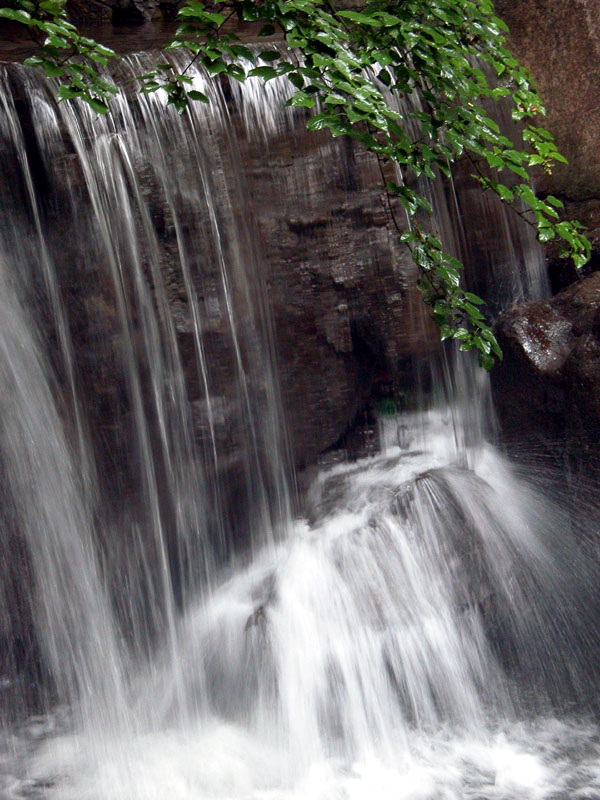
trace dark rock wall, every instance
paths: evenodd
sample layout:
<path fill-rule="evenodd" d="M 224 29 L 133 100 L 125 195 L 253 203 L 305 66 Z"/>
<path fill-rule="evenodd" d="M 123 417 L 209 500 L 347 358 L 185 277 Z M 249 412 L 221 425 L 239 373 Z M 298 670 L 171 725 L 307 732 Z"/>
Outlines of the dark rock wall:
<path fill-rule="evenodd" d="M 273 320 L 283 399 L 296 466 L 305 467 L 343 435 L 377 382 L 389 381 L 399 357 L 408 353 L 406 307 L 406 257 L 390 230 L 374 159 L 344 142 L 332 142 L 326 134 L 314 136 L 300 123 L 289 136 L 273 139 L 262 153 L 254 146 L 243 160 L 249 165 L 247 178 L 253 205 Z"/>
<path fill-rule="evenodd" d="M 595 0 L 496 0 L 496 9 L 510 27 L 510 42 L 516 54 L 524 65 L 530 69 L 536 81 L 547 111 L 544 125 L 552 131 L 562 152 L 569 161 L 569 165 L 557 165 L 551 176 L 541 175 L 537 186 L 542 191 L 562 195 L 574 200 L 581 200 L 600 195 L 600 72 L 595 66 L 600 59 L 600 4 Z"/>
<path fill-rule="evenodd" d="M 510 27 L 510 43 L 516 55 L 534 76 L 547 112 L 542 122 L 555 136 L 559 149 L 569 161 L 568 165 L 556 165 L 550 176 L 540 172 L 537 178 L 537 190 L 544 195 L 550 193 L 562 198 L 566 205 L 565 216 L 578 219 L 588 227 L 594 250 L 592 262 L 584 271 L 585 275 L 600 265 L 600 72 L 596 66 L 600 60 L 600 4 L 595 0 L 496 0 L 496 9 Z M 557 248 L 551 246 L 548 251 L 549 263 L 553 284 L 558 291 L 576 278 L 573 268 L 566 262 L 557 258 Z"/>
<path fill-rule="evenodd" d="M 600 4 L 595 0 L 497 0 L 496 7 L 511 29 L 510 40 L 517 57 L 533 72 L 548 114 L 542 124 L 554 134 L 560 151 L 568 158 L 568 165 L 557 165 L 551 175 L 540 174 L 537 179 L 537 191 L 557 195 L 565 202 L 565 216 L 581 220 L 587 227 L 593 249 L 591 262 L 578 274 L 571 263 L 557 257 L 557 246 L 552 244 L 547 249 L 549 273 L 553 289 L 559 293 L 552 301 L 528 304 L 508 312 L 498 321 L 498 336 L 506 357 L 492 377 L 496 405 L 505 434 L 512 444 L 529 439 L 535 451 L 585 474 L 598 468 L 597 444 L 600 431 L 600 365 L 599 314 L 600 282 L 598 276 L 584 277 L 600 267 L 600 72 L 596 67 L 600 57 Z"/>
<path fill-rule="evenodd" d="M 377 380 L 387 381 L 392 364 L 408 352 L 406 286 L 396 267 L 398 255 L 388 230 L 380 198 L 374 188 L 377 178 L 365 158 L 353 151 L 344 165 L 323 166 L 323 142 L 303 136 L 275 142 L 262 154 L 253 152 L 247 178 L 251 190 L 262 200 L 254 209 L 265 263 L 271 264 L 266 280 L 274 313 L 277 350 L 280 358 L 284 405 L 296 411 L 289 418 L 296 464 L 303 467 L 339 438 Z M 510 42 L 517 55 L 535 76 L 548 113 L 544 123 L 553 133 L 570 164 L 557 166 L 551 175 L 540 174 L 536 180 L 539 192 L 559 195 L 566 203 L 566 213 L 586 223 L 595 251 L 588 273 L 600 263 L 600 74 L 594 67 L 600 57 L 600 5 L 594 0 L 497 0 L 495 7 L 511 28 Z M 172 30 L 168 24 L 177 6 L 176 0 L 69 0 L 69 12 L 75 21 L 96 27 L 98 38 L 107 38 L 117 49 L 128 50 L 160 43 Z M 548 247 L 548 258 L 553 287 L 557 292 L 578 278 L 572 267 Z M 311 196 L 297 176 L 308 169 L 324 178 L 322 197 Z M 19 56 L 14 30 L 7 28 L 0 47 L 3 57 Z M 497 372 L 495 380 L 499 395 L 508 365 Z M 282 204 L 281 194 L 295 201 Z"/>
<path fill-rule="evenodd" d="M 282 398 L 295 466 L 303 468 L 344 437 L 378 385 L 397 382 L 396 368 L 402 359 L 430 342 L 430 335 L 414 340 L 422 309 L 407 289 L 407 264 L 389 227 L 374 162 L 366 155 L 342 142 L 332 144 L 326 134 L 307 134 L 302 125 L 262 144 L 245 137 L 241 120 L 233 118 L 243 163 L 247 165 L 244 181 L 253 208 L 249 217 L 272 313 L 274 346 L 278 357 Z M 506 357 L 493 376 L 496 404 L 508 440 L 536 440 L 562 458 L 564 443 L 569 460 L 594 462 L 600 427 L 600 273 L 577 282 L 550 301 L 527 304 L 506 313 L 498 322 L 498 336 Z M 538 190 L 563 197 L 569 212 L 587 224 L 597 252 L 600 247 L 600 73 L 595 67 L 600 55 L 600 4 L 595 0 L 497 0 L 498 10 L 511 26 L 514 50 L 536 77 L 549 112 L 546 123 L 571 163 L 548 176 L 539 175 Z M 127 449 L 118 438 L 128 427 L 126 387 L 117 378 L 113 342 L 120 336 L 111 297 L 96 271 L 82 276 L 74 270 L 65 289 L 80 370 L 86 377 L 86 400 L 102 473 L 116 482 L 107 489 L 121 502 L 126 491 L 114 476 L 125 467 L 110 460 Z M 72 18 L 98 30 L 97 36 L 123 52 L 154 46 L 168 38 L 174 4 L 155 0 L 111 0 L 107 2 L 70 2 Z M 194 384 L 192 330 L 181 322 L 177 332 L 192 404 L 202 402 L 200 387 Z M 0 583 L 12 598 L 27 567 L 18 565 L 22 555 L 16 546 L 17 560 L 0 562 Z M 0 27 L 0 58 L 21 58 L 29 47 L 16 37 L 16 27 Z M 571 283 L 577 276 L 550 252 L 556 289 Z M 184 294 L 176 281 L 170 286 L 167 266 L 176 249 L 156 230 L 165 244 L 164 259 L 167 290 L 176 298 Z M 21 653 L 14 646 L 0 661 L 0 672 L 8 666 L 3 660 L 35 661 L 31 652 Z M 20 644 L 32 638 L 13 632 L 21 622 L 11 618 L 5 636 Z M 68 235 L 58 227 L 56 236 L 63 236 L 66 261 L 70 261 Z M 480 225 L 481 252 L 489 251 L 489 237 Z M 227 376 L 223 370 L 222 393 L 227 394 Z"/>
<path fill-rule="evenodd" d="M 497 323 L 497 336 L 504 353 L 504 362 L 495 370 L 494 379 L 496 407 L 501 417 L 504 435 L 519 448 L 528 439 L 534 448 L 554 454 L 558 461 L 577 469 L 583 463 L 597 467 L 600 462 L 597 450 L 600 437 L 600 272 L 573 284 L 550 300 L 527 303 L 502 314 Z"/>
<path fill-rule="evenodd" d="M 245 120 L 236 101 L 229 99 L 230 132 L 207 130 L 214 167 L 215 193 L 231 197 L 220 211 L 225 259 L 232 264 L 258 264 L 273 322 L 273 344 L 279 366 L 282 401 L 295 467 L 304 468 L 345 435 L 376 385 L 393 383 L 397 362 L 414 349 L 411 333 L 412 296 L 407 304 L 406 275 L 413 267 L 391 230 L 375 160 L 350 143 L 306 130 L 302 111 L 261 134 L 260 120 Z M 27 96 L 23 92 L 18 110 L 20 122 L 32 145 L 27 148 L 40 204 L 45 210 L 45 228 L 68 313 L 82 395 L 97 451 L 98 471 L 111 495 L 119 495 L 133 480 L 135 469 L 123 454 L 135 454 L 128 401 L 127 381 L 120 363 L 121 327 L 108 269 L 84 190 L 85 180 L 76 158 L 64 158 L 64 169 L 45 168 L 34 131 Z M 179 193 L 179 225 L 198 246 L 189 246 L 190 267 L 201 304 L 203 346 L 208 358 L 211 390 L 223 410 L 222 423 L 216 423 L 220 453 L 235 451 L 235 361 L 225 316 L 216 315 L 211 304 L 222 302 L 213 290 L 221 281 L 206 201 L 191 190 Z M 172 312 L 198 439 L 206 438 L 206 402 L 196 366 L 194 324 L 181 271 L 174 220 L 151 170 L 141 159 L 141 184 L 156 238 L 161 271 Z M 252 338 L 241 291 L 231 275 L 242 342 Z M 182 141 L 180 157 L 173 159 L 179 182 L 184 186 L 189 156 Z M 57 343 L 48 312 L 43 311 L 51 349 Z M 133 339 L 141 364 L 145 364 L 143 342 Z M 73 203 L 77 196 L 76 220 L 66 211 Z M 91 226 L 72 236 L 70 226 Z M 132 287 L 126 288 L 130 303 L 136 308 Z M 16 196 L 12 213 L 22 216 Z M 140 242 L 149 235 L 140 227 Z M 259 385 L 260 375 L 249 378 Z"/>

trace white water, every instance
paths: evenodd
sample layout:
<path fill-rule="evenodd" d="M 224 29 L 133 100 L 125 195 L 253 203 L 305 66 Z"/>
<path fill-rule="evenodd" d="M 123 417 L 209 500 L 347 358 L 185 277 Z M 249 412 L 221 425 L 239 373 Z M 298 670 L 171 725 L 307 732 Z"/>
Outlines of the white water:
<path fill-rule="evenodd" d="M 64 798 L 144 798 L 156 800 L 171 796 L 174 800 L 237 798 L 251 800 L 370 800 L 374 797 L 402 800 L 549 800 L 595 800 L 600 794 L 600 747 L 597 728 L 584 722 L 546 717 L 529 724 L 504 724 L 487 737 L 451 734 L 444 731 L 416 733 L 409 742 L 398 741 L 398 757 L 392 762 L 376 757 L 350 763 L 335 759 L 314 763 L 306 773 L 293 780 L 287 777 L 293 768 L 288 757 L 232 727 L 224 724 L 154 735 L 139 742 L 115 743 L 113 758 L 96 771 L 71 754 L 63 758 L 56 750 L 42 757 L 37 771 L 51 777 L 22 782 L 6 782 L 3 797 L 47 797 L 44 789 L 61 768 L 75 777 L 68 786 L 51 789 L 48 795 Z"/>
<path fill-rule="evenodd" d="M 472 472 L 457 465 L 451 417 L 431 416 L 429 441 L 437 443 L 433 451 L 392 450 L 375 459 L 322 472 L 312 491 L 313 524 L 298 523 L 288 541 L 259 555 L 251 567 L 232 576 L 205 602 L 187 612 L 175 632 L 181 660 L 174 675 L 168 651 L 136 676 L 132 700 L 119 709 L 123 724 L 109 733 L 97 716 L 75 731 L 69 713 L 29 721 L 10 733 L 0 760 L 4 797 L 92 798 L 96 800 L 247 798 L 326 800 L 380 797 L 432 800 L 439 798 L 592 798 L 600 796 L 600 746 L 597 727 L 578 712 L 551 716 L 550 695 L 577 698 L 578 692 L 565 690 L 571 679 L 586 682 L 586 666 L 578 661 L 573 621 L 584 627 L 585 601 L 572 591 L 587 579 L 582 564 L 574 563 L 567 516 L 514 477 L 509 465 L 487 444 L 471 452 Z M 388 422 L 387 439 L 423 437 L 423 423 L 412 430 L 405 419 Z M 508 674 L 493 647 L 500 629 L 502 652 L 513 653 Z M 189 719 L 183 723 L 179 709 L 182 674 Z"/>
<path fill-rule="evenodd" d="M 51 103 L 41 84 L 32 79 L 27 86 L 45 162 L 57 181 L 66 135 L 81 179 L 76 188 L 67 183 L 77 269 L 102 275 L 115 312 L 114 337 L 136 444 L 131 470 L 139 496 L 128 525 L 97 486 L 59 281 L 60 247 L 49 245 L 16 124 L 2 132 L 21 161 L 28 215 L 0 231 L 4 254 L 0 374 L 13 388 L 1 402 L 7 505 L 12 504 L 33 561 L 34 585 L 27 589 L 45 656 L 62 701 L 47 714 L 7 725 L 0 747 L 0 797 L 69 800 L 371 800 L 526 800 L 600 797 L 600 748 L 590 700 L 596 684 L 595 571 L 567 508 L 529 485 L 488 441 L 492 427 L 486 377 L 450 356 L 433 366 L 433 396 L 418 411 L 382 421 L 382 453 L 366 461 L 325 469 L 312 481 L 303 518 L 291 522 L 285 482 L 285 456 L 266 302 L 250 231 L 238 230 L 237 191 L 227 177 L 240 154 L 228 136 L 227 108 L 216 89 L 211 110 L 195 109 L 183 118 L 168 113 L 159 96 L 119 102 L 119 115 L 97 122 L 87 110 Z M 226 553 L 232 531 L 218 470 L 229 454 L 216 433 L 224 402 L 234 406 L 251 517 L 247 522 L 253 546 L 249 563 L 218 568 L 209 541 Z M 189 315 L 206 428 L 201 442 L 194 438 L 176 337 L 184 315 Z M 251 83 L 236 96 L 247 128 L 266 141 L 293 125 L 289 112 L 277 120 L 272 101 Z M 70 401 L 58 396 L 35 318 L 35 266 L 40 265 Z M 520 239 L 502 215 L 499 227 L 511 244 L 519 298 L 541 290 L 539 263 L 530 239 Z M 207 330 L 227 337 L 233 396 L 219 396 L 206 352 Z M 152 218 L 156 208 L 143 179 L 149 176 L 174 237 L 173 263 L 165 268 Z M 456 249 L 466 230 L 454 230 L 446 207 L 439 227 Z M 169 298 L 169 269 L 180 270 L 185 300 Z M 173 538 L 184 590 L 178 599 L 172 582 Z M 5 122 L 16 120 L 9 87 L 4 87 Z M 213 265 L 206 287 L 195 272 L 204 258 Z M 303 175 L 296 181 L 308 191 L 312 183 Z M 169 155 L 175 141 L 181 162 Z M 189 211 L 204 208 L 201 221 Z"/>
<path fill-rule="evenodd" d="M 586 719 L 552 715 L 550 696 L 577 699 L 587 672 L 578 659 L 574 620 L 582 624 L 586 601 L 576 595 L 586 577 L 581 564 L 573 563 L 574 548 L 565 525 L 568 518 L 514 476 L 510 466 L 490 445 L 482 444 L 471 453 L 471 470 L 458 465 L 450 418 L 431 413 L 428 451 L 391 447 L 380 457 L 322 472 L 312 489 L 312 524 L 298 521 L 289 540 L 258 555 L 250 567 L 232 576 L 208 600 L 188 610 L 176 628 L 189 717 L 183 724 L 177 710 L 178 684 L 166 652 L 137 676 L 126 729 L 106 737 L 94 724 L 84 732 L 70 733 L 68 720 L 36 735 L 25 725 L 13 741 L 12 778 L 4 776 L 6 796 L 102 800 L 243 798 L 254 799 L 420 798 L 588 798 L 600 796 L 600 747 L 596 727 Z M 402 423 L 404 435 L 422 436 L 422 419 L 414 430 L 406 419 L 386 421 L 388 441 Z M 511 664 L 499 662 L 509 652 Z"/>

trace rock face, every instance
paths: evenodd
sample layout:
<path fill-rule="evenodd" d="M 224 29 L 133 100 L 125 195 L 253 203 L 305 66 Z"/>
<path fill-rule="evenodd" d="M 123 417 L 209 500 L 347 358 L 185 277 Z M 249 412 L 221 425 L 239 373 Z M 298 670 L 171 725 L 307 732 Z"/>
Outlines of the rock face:
<path fill-rule="evenodd" d="M 437 337 L 424 331 L 407 288 L 408 264 L 389 228 L 375 163 L 368 156 L 343 141 L 332 143 L 326 134 L 306 133 L 301 119 L 291 128 L 261 141 L 244 134 L 244 120 L 231 109 L 232 139 L 238 142 L 246 202 L 233 215 L 250 228 L 273 316 L 273 346 L 277 355 L 283 407 L 288 424 L 293 461 L 298 469 L 308 466 L 345 436 L 379 384 L 393 384 L 399 362 Z M 526 429 L 552 442 L 565 437 L 573 454 L 593 456 L 600 427 L 600 276 L 596 275 L 572 286 L 552 301 L 529 304 L 502 316 L 497 331 L 506 359 L 493 375 L 497 405 L 506 433 L 520 438 Z M 600 79 L 589 66 L 600 47 L 600 12 L 591 0 L 573 0 L 557 5 L 548 0 L 499 1 L 499 9 L 512 26 L 515 49 L 536 75 L 550 112 L 548 122 L 572 165 L 540 180 L 540 190 L 562 196 L 573 213 L 600 233 L 600 187 L 596 166 L 600 157 Z M 127 385 L 117 353 L 122 334 L 103 260 L 85 270 L 69 269 L 80 259 L 66 222 L 59 222 L 68 197 L 39 169 L 35 185 L 44 214 L 56 225 L 51 250 L 62 254 L 61 287 L 68 300 L 69 322 L 86 406 L 104 491 L 120 510 L 135 486 L 134 449 L 126 437 L 133 427 Z M 235 509 L 231 528 L 241 527 L 247 508 L 241 494 L 235 442 L 227 452 L 234 417 L 231 347 L 211 308 L 210 287 L 218 282 L 217 270 L 207 265 L 211 255 L 197 254 L 198 291 L 209 321 L 202 333 L 204 349 L 211 353 L 219 450 L 231 457 L 225 482 L 233 488 L 224 505 Z M 111 37 L 97 36 L 122 51 L 159 45 L 169 33 L 168 23 L 176 4 L 158 0 L 70 1 L 72 19 L 111 28 Z M 194 331 L 184 289 L 172 266 L 178 257 L 172 221 L 159 202 L 148 201 L 149 216 L 161 249 L 160 260 L 168 298 L 173 302 L 178 349 L 181 356 L 198 440 L 205 436 L 206 416 L 203 393 L 194 366 Z M 0 635 L 7 662 L 36 663 L 31 634 L 19 631 L 12 617 Z M 27 567 L 16 562 L 0 566 L 1 606 L 7 605 Z M 25 101 L 20 108 L 29 159 L 35 159 L 37 145 Z M 479 225 L 480 246 L 474 261 L 493 249 L 488 232 Z M 0 49 L 8 58 L 22 54 L 8 32 Z M 139 26 L 119 46 L 113 25 Z M 185 225 L 198 225 L 199 207 L 192 196 Z M 71 153 L 66 154 L 56 171 L 70 181 Z M 150 182 L 142 189 L 150 197 L 160 194 Z M 574 276 L 558 274 L 557 285 L 568 283 Z M 229 174 L 223 181 L 233 187 L 239 176 Z M 158 470 L 159 492 L 168 478 Z M 0 658 L 0 671 L 12 668 Z M 133 346 L 143 349 L 134 331 Z M 149 377 L 142 375 L 143 388 L 149 387 Z M 167 520 L 171 509 L 161 509 Z"/>
<path fill-rule="evenodd" d="M 250 167 L 248 177 L 250 195 L 260 201 L 254 204 L 270 306 L 272 310 L 283 400 L 296 467 L 305 467 L 343 435 L 377 382 L 389 382 L 397 360 L 409 352 L 405 273 L 411 269 L 390 229 L 372 158 L 356 149 L 307 132 L 301 122 L 290 134 L 272 139 L 267 150 L 261 153 L 255 148 L 242 159 Z"/>
<path fill-rule="evenodd" d="M 182 118 L 158 108 L 153 118 L 142 100 L 132 100 L 132 117 L 76 120 L 73 111 L 57 105 L 44 80 L 36 84 L 17 66 L 8 68 L 3 89 L 14 126 L 2 133 L 2 205 L 12 225 L 1 231 L 11 273 L 32 276 L 22 287 L 24 303 L 39 326 L 40 337 L 57 376 L 57 402 L 68 424 L 75 419 L 57 321 L 44 280 L 37 243 L 48 253 L 48 275 L 61 292 L 72 346 L 75 393 L 83 409 L 97 478 L 98 537 L 106 537 L 107 573 L 127 582 L 142 608 L 153 594 L 130 546 L 134 536 L 144 531 L 144 565 L 160 562 L 149 531 L 157 520 L 166 532 L 160 558 L 167 561 L 177 593 L 184 559 L 175 532 L 188 524 L 186 499 L 203 497 L 202 522 L 217 547 L 241 549 L 252 532 L 263 495 L 253 491 L 264 473 L 266 493 L 278 491 L 271 474 L 278 467 L 269 407 L 269 358 L 260 333 L 269 333 L 268 305 L 272 315 L 271 341 L 279 366 L 281 400 L 295 465 L 304 468 L 344 436 L 378 384 L 391 381 L 393 368 L 413 347 L 406 285 L 407 258 L 390 231 L 376 162 L 344 141 L 306 131 L 303 111 L 282 110 L 284 98 L 255 97 L 247 83 L 240 98 L 226 81 L 215 89 L 215 103 Z M 4 596 L 14 596 L 15 575 L 25 575 L 19 550 L 0 569 L 0 643 L 8 654 L 0 670 L 35 663 L 35 637 L 3 612 Z M 187 469 L 200 461 L 205 484 L 186 483 Z M 180 443 L 180 408 L 190 409 L 185 441 Z M 39 209 L 39 238 L 31 234 L 30 206 Z M 203 382 L 198 351 L 206 354 L 206 375 Z M 23 163 L 29 164 L 31 182 L 23 180 Z M 124 630 L 130 626 L 130 609 L 124 609 Z M 190 441 L 200 446 L 191 453 L 182 445 Z M 14 157 L 22 141 L 23 158 Z"/>
<path fill-rule="evenodd" d="M 547 453 L 571 464 L 593 466 L 600 425 L 600 362 L 599 323 L 600 281 L 596 275 L 582 279 L 600 267 L 600 72 L 590 67 L 600 57 L 600 5 L 594 0 L 566 0 L 558 4 L 550 0 L 496 0 L 496 9 L 510 27 L 510 41 L 515 54 L 534 76 L 548 113 L 542 124 L 554 134 L 560 151 L 568 158 L 568 165 L 557 165 L 550 176 L 540 173 L 536 181 L 539 193 L 559 195 L 565 204 L 565 217 L 577 219 L 587 226 L 587 234 L 592 243 L 592 257 L 579 276 L 571 263 L 558 257 L 556 244 L 547 247 L 547 259 L 552 289 L 559 293 L 552 301 L 528 304 L 504 314 L 498 322 L 498 337 L 505 354 L 504 362 L 493 372 L 492 379 L 498 412 L 508 440 L 531 437 Z"/>
<path fill-rule="evenodd" d="M 412 317 L 407 299 L 407 275 L 414 269 L 391 231 L 375 160 L 349 143 L 305 130 L 304 112 L 281 112 L 285 98 L 252 101 L 251 86 L 241 98 L 228 96 L 220 107 L 229 127 L 200 116 L 195 123 L 205 141 L 201 155 L 190 149 L 194 133 L 182 128 L 177 154 L 169 163 L 174 178 L 163 185 L 152 169 L 153 150 L 135 149 L 144 213 L 133 212 L 139 242 L 155 242 L 156 252 L 147 260 L 158 265 L 170 307 L 198 441 L 207 438 L 206 392 L 197 370 L 194 319 L 180 263 L 179 246 L 187 247 L 190 272 L 200 307 L 202 349 L 206 352 L 218 449 L 228 455 L 236 453 L 236 366 L 222 293 L 221 260 L 228 271 L 242 352 L 252 392 L 262 393 L 260 366 L 249 352 L 253 347 L 250 305 L 270 306 L 282 397 L 294 464 L 303 469 L 345 435 L 376 385 L 392 383 L 397 362 L 414 350 Z M 29 97 L 19 69 L 11 70 L 11 88 L 18 100 L 14 108 L 23 131 L 39 203 L 44 210 L 45 237 L 65 299 L 78 374 L 96 449 L 96 460 L 112 496 L 134 481 L 125 455 L 137 449 L 127 441 L 132 429 L 126 376 L 122 365 L 123 331 L 106 256 L 86 194 L 78 189 L 86 184 L 77 158 L 64 158 L 56 169 L 40 149 Z M 132 326 L 132 347 L 137 351 L 142 382 L 146 381 L 148 357 L 137 320 Z M 195 159 L 202 159 L 212 188 L 202 190 L 199 178 L 190 179 Z M 23 209 L 28 199 L 24 196 L 11 207 L 16 223 L 26 225 Z M 140 310 L 133 286 L 126 285 L 128 306 Z M 103 469 L 118 453 L 124 469 Z M 166 184 L 176 198 L 177 211 L 165 200 Z M 47 339 L 56 343 L 56 333 L 47 318 Z M 149 285 L 151 271 L 142 254 Z M 267 124 L 266 115 L 282 116 Z M 64 209 L 76 207 L 73 219 Z M 214 227 L 220 228 L 220 242 L 216 241 Z M 117 231 L 118 217 L 109 223 Z"/>
<path fill-rule="evenodd" d="M 496 10 L 509 26 L 511 43 L 518 57 L 532 72 L 547 110 L 547 117 L 543 124 L 553 132 L 560 149 L 569 161 L 569 165 L 557 166 L 551 176 L 541 175 L 538 189 L 578 200 L 600 195 L 600 174 L 597 168 L 600 156 L 600 73 L 590 65 L 597 63 L 600 56 L 600 5 L 594 0 L 567 0 L 557 3 L 552 0 L 496 0 Z"/>
<path fill-rule="evenodd" d="M 493 371 L 492 381 L 496 406 L 505 435 L 512 440 L 523 439 L 524 435 L 536 440 L 546 451 L 567 444 L 567 454 L 572 462 L 592 464 L 598 461 L 597 446 L 600 429 L 600 274 L 595 274 L 574 284 L 550 300 L 528 303 L 507 312 L 500 317 L 497 324 L 497 336 L 504 353 L 504 361 Z"/>
<path fill-rule="evenodd" d="M 378 178 L 367 158 L 349 149 L 345 158 L 333 157 L 324 138 L 295 134 L 271 141 L 262 153 L 242 143 L 243 162 L 251 164 L 247 177 L 250 194 L 257 198 L 253 213 L 263 251 L 260 258 L 270 267 L 264 277 L 274 315 L 275 345 L 279 357 L 284 407 L 294 411 L 288 415 L 295 465 L 303 467 L 342 437 L 377 381 L 390 382 L 394 364 L 411 350 L 405 280 L 396 266 L 402 261 L 390 234 L 376 186 Z M 587 223 L 600 261 L 600 172 L 595 168 L 600 158 L 600 76 L 589 67 L 600 53 L 600 8 L 594 0 L 566 0 L 558 5 L 553 0 L 497 0 L 497 9 L 511 27 L 511 42 L 518 56 L 533 71 L 548 109 L 547 123 L 571 164 L 558 167 L 551 176 L 539 175 L 539 191 L 556 193 L 566 201 L 568 213 Z M 121 36 L 125 50 L 159 44 L 168 32 L 168 21 L 177 6 L 176 0 L 69 0 L 68 10 L 73 20 L 96 27 L 101 40 L 109 27 L 123 25 L 139 33 Z M 563 288 L 575 278 L 573 271 L 550 251 L 554 288 Z M 311 173 L 322 189 L 318 198 L 302 175 Z M 189 331 L 181 332 L 181 352 L 191 351 Z M 3 47 L 11 56 L 12 38 L 6 35 Z M 294 201 L 281 203 L 281 194 Z M 113 29 L 108 42 L 115 45 Z M 103 376 L 96 385 L 106 387 Z"/>
<path fill-rule="evenodd" d="M 536 81 L 548 115 L 541 123 L 553 133 L 559 149 L 568 160 L 568 165 L 556 165 L 550 175 L 539 172 L 536 189 L 542 194 L 552 193 L 565 201 L 565 217 L 578 219 L 586 225 L 593 248 L 592 262 L 584 269 L 587 275 L 600 265 L 600 90 L 600 72 L 592 66 L 600 60 L 600 4 L 594 0 L 567 0 L 557 3 L 552 0 L 496 0 L 496 11 L 510 27 L 510 43 L 519 60 L 530 70 Z M 552 245 L 548 250 L 550 274 L 555 291 L 563 288 L 575 279 L 574 269 L 558 257 Z"/>
<path fill-rule="evenodd" d="M 122 23 L 139 24 L 148 21 L 159 13 L 159 0 L 103 0 L 99 2 L 95 0 L 88 0 L 84 3 L 79 0 L 68 0 L 67 7 L 70 18 L 77 22 L 111 21 L 116 24 Z"/>

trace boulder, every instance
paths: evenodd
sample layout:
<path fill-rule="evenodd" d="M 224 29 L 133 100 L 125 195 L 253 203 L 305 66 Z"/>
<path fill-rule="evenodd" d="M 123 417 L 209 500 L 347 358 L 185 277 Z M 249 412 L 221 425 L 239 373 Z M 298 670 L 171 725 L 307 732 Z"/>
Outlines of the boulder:
<path fill-rule="evenodd" d="M 546 449 L 567 447 L 567 454 L 571 462 L 595 465 L 597 460 L 597 444 L 600 431 L 600 273 L 595 273 L 576 282 L 550 300 L 527 303 L 503 313 L 497 321 L 496 334 L 504 353 L 504 361 L 492 372 L 492 383 L 496 407 L 505 436 L 510 441 L 529 439 Z"/>

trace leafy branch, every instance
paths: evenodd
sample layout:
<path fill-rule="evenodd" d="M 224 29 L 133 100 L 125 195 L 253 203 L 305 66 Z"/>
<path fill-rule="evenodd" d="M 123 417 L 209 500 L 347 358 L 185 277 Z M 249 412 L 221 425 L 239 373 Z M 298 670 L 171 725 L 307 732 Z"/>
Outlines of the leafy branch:
<path fill-rule="evenodd" d="M 327 0 L 228 0 L 215 4 L 188 0 L 178 13 L 181 24 L 166 50 L 186 50 L 191 58 L 182 72 L 166 61 L 139 78 L 142 92 L 166 91 L 168 100 L 182 114 L 190 101 L 210 102 L 187 73 L 194 62 L 201 64 L 209 76 L 225 75 L 234 80 L 286 78 L 295 89 L 288 105 L 307 109 L 309 130 L 327 129 L 334 137 L 345 135 L 355 139 L 376 156 L 393 222 L 419 270 L 419 286 L 444 339 L 458 339 L 462 350 L 476 350 L 481 365 L 489 370 L 502 354 L 482 311 L 483 300 L 460 286 L 461 263 L 445 251 L 437 236 L 427 231 L 426 217 L 433 212 L 427 199 L 419 189 L 419 180 L 450 174 L 452 163 L 466 155 L 474 166 L 476 180 L 536 228 L 541 243 L 559 237 L 563 242 L 562 255 L 570 254 L 578 268 L 588 260 L 591 248 L 579 223 L 560 220 L 561 202 L 555 197 L 538 198 L 532 188 L 529 170 L 536 166 L 550 172 L 554 163 L 563 161 L 549 132 L 530 122 L 545 112 L 533 81 L 505 47 L 506 25 L 494 15 L 492 0 L 367 0 L 360 9 L 341 9 Z M 37 28 L 47 36 L 33 62 L 45 67 L 47 74 L 63 78 L 59 97 L 79 97 L 104 114 L 112 88 L 94 69 L 104 65 L 113 52 L 79 35 L 64 17 L 63 0 L 33 4 L 32 0 L 15 0 L 15 7 L 0 9 L 0 15 Z M 270 37 L 280 30 L 286 47 L 263 46 L 256 54 L 225 26 L 233 15 L 260 24 L 259 37 Z M 520 124 L 515 143 L 502 133 L 485 108 L 500 101 L 510 103 L 514 121 Z M 408 225 L 402 227 L 395 218 L 392 197 L 404 208 Z M 386 180 L 384 165 L 393 165 L 400 180 Z"/>
<path fill-rule="evenodd" d="M 76 27 L 68 21 L 65 9 L 65 0 L 16 0 L 0 8 L 0 17 L 27 27 L 31 37 L 38 46 L 38 52 L 24 63 L 41 67 L 48 78 L 57 78 L 61 81 L 58 94 L 60 100 L 78 98 L 87 103 L 96 113 L 107 113 L 111 96 L 117 93 L 117 89 L 111 82 L 100 75 L 98 70 L 107 66 L 110 59 L 116 58 L 114 51 L 80 34 Z"/>

